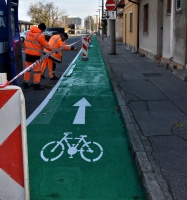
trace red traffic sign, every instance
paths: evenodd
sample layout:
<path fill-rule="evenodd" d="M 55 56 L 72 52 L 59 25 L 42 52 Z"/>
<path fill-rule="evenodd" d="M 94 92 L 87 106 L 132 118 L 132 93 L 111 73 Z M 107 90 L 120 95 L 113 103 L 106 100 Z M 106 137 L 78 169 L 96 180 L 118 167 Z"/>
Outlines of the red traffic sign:
<path fill-rule="evenodd" d="M 107 10 L 111 11 L 115 10 L 116 6 L 116 2 L 113 0 L 107 0 L 106 4 L 105 5 Z"/>

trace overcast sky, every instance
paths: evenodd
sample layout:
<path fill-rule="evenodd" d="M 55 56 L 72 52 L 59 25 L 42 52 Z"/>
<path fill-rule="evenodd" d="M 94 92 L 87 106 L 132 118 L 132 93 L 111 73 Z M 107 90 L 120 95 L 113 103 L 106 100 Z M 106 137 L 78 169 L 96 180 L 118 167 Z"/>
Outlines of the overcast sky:
<path fill-rule="evenodd" d="M 101 9 L 102 1 L 103 0 L 56 0 L 55 2 L 52 0 L 19 0 L 19 20 L 21 20 L 30 21 L 30 17 L 27 14 L 28 9 L 31 3 L 43 2 L 47 3 L 48 2 L 54 2 L 54 6 L 58 6 L 59 10 L 65 11 L 67 15 L 71 16 L 75 16 L 83 18 L 90 16 L 98 15 L 98 12 L 95 12 L 99 9 Z M 104 0 L 104 4 L 106 1 Z"/>

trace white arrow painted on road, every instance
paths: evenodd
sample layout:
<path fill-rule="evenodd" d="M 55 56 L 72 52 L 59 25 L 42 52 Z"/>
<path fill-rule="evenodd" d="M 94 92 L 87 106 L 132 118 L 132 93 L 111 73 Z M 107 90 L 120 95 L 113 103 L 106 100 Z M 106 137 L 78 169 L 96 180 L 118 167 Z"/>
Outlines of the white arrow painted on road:
<path fill-rule="evenodd" d="M 85 124 L 85 111 L 86 109 L 84 108 L 89 107 L 91 107 L 90 103 L 84 98 L 82 98 L 82 99 L 78 101 L 78 102 L 73 105 L 74 106 L 78 106 L 79 108 L 76 115 L 74 120 L 73 123 L 74 124 Z"/>

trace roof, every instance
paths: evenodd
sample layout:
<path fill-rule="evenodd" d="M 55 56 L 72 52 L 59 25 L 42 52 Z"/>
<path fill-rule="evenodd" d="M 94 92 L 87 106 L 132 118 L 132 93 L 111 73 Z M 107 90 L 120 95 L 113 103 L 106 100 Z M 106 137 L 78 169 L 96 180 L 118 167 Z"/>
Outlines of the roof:
<path fill-rule="evenodd" d="M 17 21 L 20 23 L 18 24 L 26 24 L 31 25 L 35 25 L 36 23 L 28 21 L 21 20 Z"/>

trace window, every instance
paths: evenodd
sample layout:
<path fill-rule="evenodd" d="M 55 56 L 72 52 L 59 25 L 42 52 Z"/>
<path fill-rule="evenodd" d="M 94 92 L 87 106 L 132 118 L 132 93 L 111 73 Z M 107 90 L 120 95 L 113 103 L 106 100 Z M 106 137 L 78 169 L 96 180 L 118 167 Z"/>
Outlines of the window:
<path fill-rule="evenodd" d="M 148 32 L 148 4 L 144 5 L 144 6 L 143 10 L 144 8 L 144 12 L 143 25 L 143 32 Z"/>
<path fill-rule="evenodd" d="M 130 32 L 133 32 L 133 12 L 130 12 Z"/>
<path fill-rule="evenodd" d="M 182 5 L 181 0 L 176 0 L 176 11 L 181 11 L 182 9 L 181 3 Z"/>
<path fill-rule="evenodd" d="M 167 14 L 171 13 L 171 0 L 167 0 Z"/>

